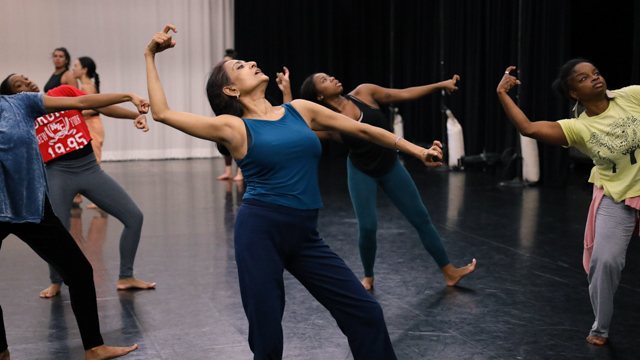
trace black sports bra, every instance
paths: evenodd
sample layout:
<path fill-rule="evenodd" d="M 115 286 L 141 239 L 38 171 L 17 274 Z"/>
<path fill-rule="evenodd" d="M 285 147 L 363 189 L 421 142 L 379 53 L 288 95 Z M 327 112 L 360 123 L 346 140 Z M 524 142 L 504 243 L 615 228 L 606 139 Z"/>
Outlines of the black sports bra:
<path fill-rule="evenodd" d="M 253 140 L 252 135 L 247 125 L 244 121 L 247 137 L 247 151 L 252 148 Z M 225 146 L 220 144 L 221 143 L 216 143 L 218 150 L 222 155 L 227 156 L 231 156 L 230 152 L 229 151 Z"/>

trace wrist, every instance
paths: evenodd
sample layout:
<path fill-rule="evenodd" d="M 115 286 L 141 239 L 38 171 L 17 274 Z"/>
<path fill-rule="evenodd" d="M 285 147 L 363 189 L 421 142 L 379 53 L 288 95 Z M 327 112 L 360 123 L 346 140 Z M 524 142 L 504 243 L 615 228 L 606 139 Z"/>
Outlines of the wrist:
<path fill-rule="evenodd" d="M 415 146 L 414 153 L 413 151 L 413 156 L 421 160 L 422 160 L 423 156 L 428 150 L 428 149 L 419 146 Z"/>
<path fill-rule="evenodd" d="M 149 58 L 153 59 L 155 57 L 155 53 L 152 52 L 147 49 L 145 49 L 144 54 L 145 58 Z"/>

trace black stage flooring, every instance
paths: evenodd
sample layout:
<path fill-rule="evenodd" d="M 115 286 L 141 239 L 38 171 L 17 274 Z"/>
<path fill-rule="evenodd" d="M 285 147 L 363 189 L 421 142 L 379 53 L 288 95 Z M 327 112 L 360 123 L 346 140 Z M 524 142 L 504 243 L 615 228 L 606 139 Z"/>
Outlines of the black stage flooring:
<path fill-rule="evenodd" d="M 481 172 L 428 171 L 411 161 L 408 165 L 454 265 L 460 266 L 478 258 L 477 271 L 454 288 L 447 288 L 439 270 L 419 242 L 416 232 L 384 196 L 379 195 L 379 224 L 375 290 L 374 295 L 382 306 L 398 359 L 638 359 L 640 346 L 640 249 L 637 238 L 632 241 L 616 302 L 609 346 L 590 346 L 585 340 L 593 320 L 586 275 L 581 267 L 583 231 L 591 194 L 588 187 L 505 189 L 496 187 L 496 178 Z M 130 292 L 116 291 L 118 271 L 118 240 L 122 225 L 115 219 L 86 209 L 87 199 L 74 215 L 72 232 L 94 266 L 102 331 L 107 345 L 141 345 L 125 359 L 251 359 L 247 340 L 247 323 L 241 306 L 233 248 L 233 217 L 240 203 L 242 184 L 214 180 L 223 171 L 223 159 L 106 163 L 102 166 L 131 194 L 146 216 L 134 274 L 141 279 L 158 282 L 157 290 Z M 5 240 L 0 253 L 0 302 L 3 306 L 12 359 L 83 359 L 82 346 L 65 286 L 61 295 L 51 300 L 39 299 L 38 294 L 48 283 L 47 266 L 23 243 L 11 236 Z M 285 359 L 351 359 L 347 342 L 328 312 L 318 304 L 292 276 L 285 274 L 287 303 L 284 317 Z M 356 220 L 347 191 L 345 161 L 335 158 L 322 161 L 320 181 L 324 204 L 320 217 L 319 232 L 360 278 L 362 272 L 358 253 Z"/>

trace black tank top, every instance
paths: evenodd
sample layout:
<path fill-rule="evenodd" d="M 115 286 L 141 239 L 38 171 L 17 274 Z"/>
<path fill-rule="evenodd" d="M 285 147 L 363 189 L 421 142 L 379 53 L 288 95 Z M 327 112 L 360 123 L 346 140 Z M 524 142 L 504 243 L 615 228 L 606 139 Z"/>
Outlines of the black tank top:
<path fill-rule="evenodd" d="M 44 88 L 44 92 L 45 94 L 50 90 L 56 87 L 61 86 L 61 79 L 64 74 L 70 70 L 66 70 L 61 73 L 56 75 L 57 74 L 53 74 L 50 78 L 46 84 Z"/>
<path fill-rule="evenodd" d="M 367 175 L 374 177 L 379 177 L 384 175 L 392 169 L 397 160 L 397 153 L 395 150 L 378 145 L 374 143 L 350 136 L 341 133 L 342 140 L 349 148 L 349 157 L 354 167 Z M 344 96 L 353 102 L 361 111 L 361 118 L 357 121 L 391 131 L 389 121 L 381 110 L 372 107 L 351 95 Z"/>

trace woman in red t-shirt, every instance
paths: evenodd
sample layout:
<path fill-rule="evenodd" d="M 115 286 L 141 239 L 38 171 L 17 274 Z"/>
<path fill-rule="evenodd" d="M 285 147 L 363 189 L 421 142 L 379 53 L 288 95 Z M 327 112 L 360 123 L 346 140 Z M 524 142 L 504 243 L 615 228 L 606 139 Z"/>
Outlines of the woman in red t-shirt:
<path fill-rule="evenodd" d="M 53 209 L 68 230 L 70 226 L 70 212 L 75 194 L 82 194 L 107 213 L 114 216 L 123 223 L 124 227 L 120 240 L 120 272 L 117 289 L 149 289 L 155 287 L 155 283 L 144 282 L 133 277 L 133 264 L 140 238 L 143 220 L 143 214 L 132 199 L 119 184 L 102 170 L 98 164 L 90 142 L 91 136 L 81 112 L 73 110 L 49 114 L 39 118 L 35 122 L 37 138 L 42 156 L 46 166 L 51 202 Z M 116 106 L 110 106 L 96 110 L 108 116 L 126 119 L 134 119 L 136 128 L 148 131 L 146 117 L 135 112 Z M 11 75 L 10 80 L 12 93 L 16 94 L 24 91 L 31 92 L 39 92 L 38 87 L 22 75 Z M 40 293 L 40 297 L 47 298 L 52 297 L 59 293 L 63 278 L 50 266 L 51 285 Z M 87 95 L 84 91 L 64 85 L 50 90 L 46 95 L 54 97 L 73 97 Z"/>

